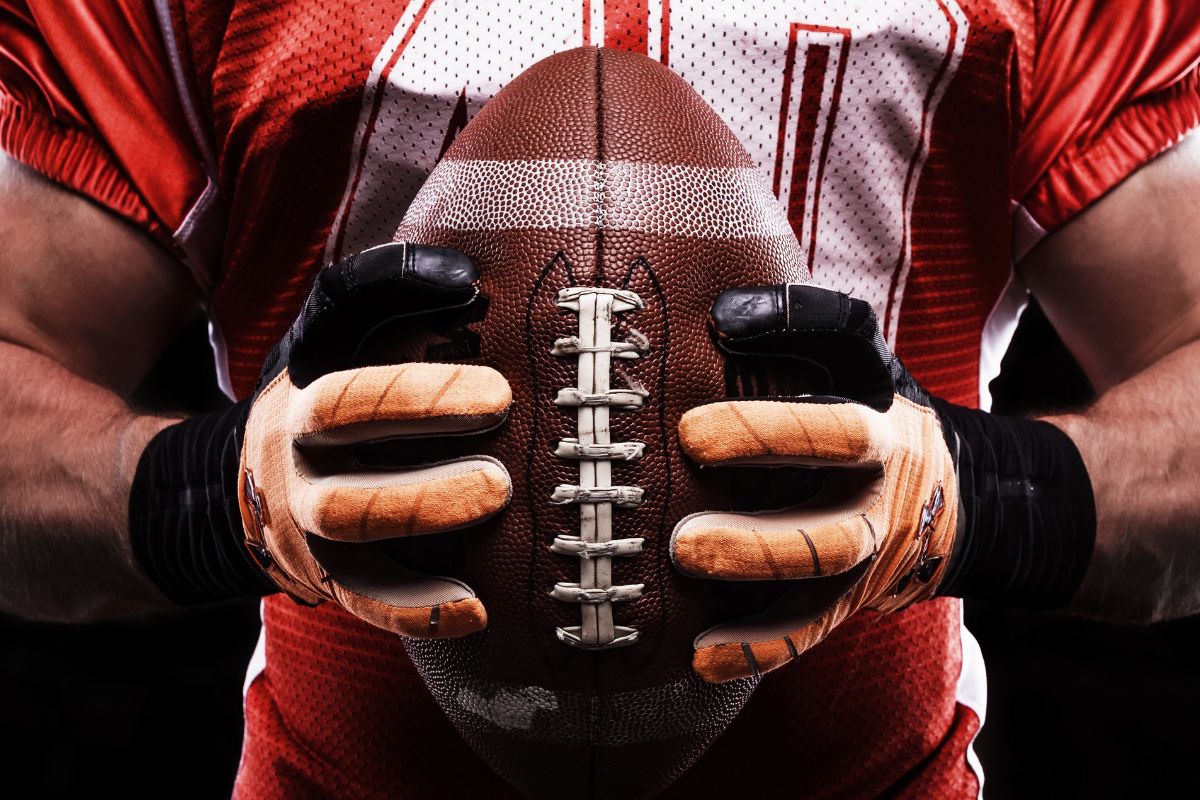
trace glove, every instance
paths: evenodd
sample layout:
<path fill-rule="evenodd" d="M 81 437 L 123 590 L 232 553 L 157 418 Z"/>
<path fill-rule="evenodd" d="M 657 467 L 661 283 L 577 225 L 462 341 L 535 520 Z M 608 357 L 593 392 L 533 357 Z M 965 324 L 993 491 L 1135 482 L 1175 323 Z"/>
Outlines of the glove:
<path fill-rule="evenodd" d="M 695 641 L 694 668 L 703 679 L 716 682 L 757 675 L 779 667 L 823 640 L 833 629 L 862 607 L 888 613 L 934 595 L 954 547 L 959 515 L 959 492 L 953 453 L 955 441 L 925 392 L 884 344 L 873 309 L 863 301 L 813 286 L 793 285 L 730 290 L 719 297 L 711 312 L 719 346 L 732 356 L 790 360 L 821 379 L 827 394 L 772 399 L 717 402 L 688 410 L 679 422 L 680 445 L 690 458 L 705 467 L 796 466 L 826 470 L 821 489 L 811 499 L 788 509 L 758 513 L 704 512 L 683 519 L 672 532 L 671 554 L 676 567 L 687 575 L 726 581 L 795 581 L 796 585 L 765 613 L 704 631 Z"/>
<path fill-rule="evenodd" d="M 486 610 L 469 587 L 455 579 L 418 574 L 389 559 L 379 543 L 390 538 L 438 534 L 476 524 L 502 511 L 511 497 L 511 483 L 506 469 L 495 459 L 476 455 L 398 469 L 363 470 L 351 458 L 354 446 L 384 440 L 477 433 L 501 425 L 512 401 L 509 385 L 497 371 L 481 366 L 423 363 L 354 367 L 357 348 L 370 331 L 398 318 L 465 306 L 477 297 L 477 269 L 467 257 L 453 250 L 388 243 L 321 270 L 298 319 L 268 357 L 250 406 L 240 453 L 239 502 L 247 549 L 273 582 L 299 602 L 314 604 L 330 599 L 372 625 L 409 637 L 458 637 L 486 627 Z"/>

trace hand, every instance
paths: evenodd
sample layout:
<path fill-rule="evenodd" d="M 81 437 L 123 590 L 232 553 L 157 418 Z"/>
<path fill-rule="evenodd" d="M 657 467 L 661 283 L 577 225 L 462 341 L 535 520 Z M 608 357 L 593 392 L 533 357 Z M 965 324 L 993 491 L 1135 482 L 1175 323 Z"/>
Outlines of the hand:
<path fill-rule="evenodd" d="M 422 363 L 353 367 L 357 348 L 370 331 L 393 319 L 470 304 L 477 294 L 477 269 L 467 257 L 452 250 L 397 244 L 375 247 L 321 271 L 297 321 L 268 357 L 249 412 L 242 448 L 239 496 L 248 549 L 279 587 L 303 603 L 333 600 L 366 622 L 407 637 L 458 637 L 486 627 L 486 610 L 469 587 L 455 579 L 412 573 L 389 559 L 378 544 L 388 538 L 437 534 L 473 525 L 503 510 L 512 488 L 507 470 L 496 460 L 478 455 L 404 469 L 372 470 L 341 466 L 352 446 L 387 439 L 470 434 L 497 427 L 505 418 L 512 399 L 509 385 L 497 371 L 481 366 Z"/>
<path fill-rule="evenodd" d="M 793 581 L 796 585 L 764 614 L 714 627 L 697 637 L 693 667 L 707 681 L 720 682 L 774 670 L 823 640 L 838 625 L 862 607 L 888 612 L 932 596 L 945 570 L 940 568 L 953 549 L 959 509 L 955 462 L 930 399 L 883 342 L 873 309 L 865 302 L 811 285 L 740 288 L 723 293 L 713 306 L 713 323 L 720 347 L 732 355 L 793 359 L 823 375 L 827 394 L 711 403 L 685 412 L 679 427 L 681 447 L 698 464 L 709 467 L 796 466 L 827 470 L 821 490 L 812 498 L 787 510 L 750 513 L 703 512 L 683 519 L 674 530 L 670 549 L 676 567 L 688 575 L 726 581 Z"/>

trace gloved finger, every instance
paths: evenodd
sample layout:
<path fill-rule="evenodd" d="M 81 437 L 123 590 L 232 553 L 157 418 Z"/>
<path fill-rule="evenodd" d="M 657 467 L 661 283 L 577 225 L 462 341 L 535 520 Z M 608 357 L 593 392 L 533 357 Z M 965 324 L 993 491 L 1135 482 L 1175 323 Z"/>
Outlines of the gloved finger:
<path fill-rule="evenodd" d="M 400 243 L 390 243 L 368 249 L 322 269 L 318 274 L 305 304 L 285 340 L 286 365 L 296 386 L 304 387 L 321 375 L 350 368 L 353 364 L 359 346 L 367 336 L 385 322 L 468 306 L 478 295 L 478 268 L 468 256 L 450 249 Z"/>
<path fill-rule="evenodd" d="M 322 537 L 349 542 L 358 542 L 451 531 L 480 522 L 496 514 L 506 506 L 513 492 L 510 477 L 504 466 L 496 459 L 480 456 L 412 469 L 378 472 L 359 472 L 318 475 L 301 471 L 301 479 L 293 484 L 296 496 L 289 499 L 297 524 L 304 530 Z"/>
<path fill-rule="evenodd" d="M 876 554 L 876 530 L 864 513 L 848 513 L 845 508 L 831 508 L 805 506 L 783 511 L 759 514 L 719 513 L 699 513 L 685 518 L 676 527 L 671 540 L 671 556 L 677 568 L 687 575 L 725 580 L 744 581 L 803 579 L 844 573 Z"/>
<path fill-rule="evenodd" d="M 400 566 L 387 556 L 377 544 L 351 544 L 330 541 L 311 535 L 306 537 L 311 554 L 328 576 L 326 585 L 335 601 L 355 615 L 376 626 L 402 636 L 422 638 L 456 638 L 485 629 L 488 616 L 482 603 L 468 586 L 453 578 L 423 575 Z"/>
<path fill-rule="evenodd" d="M 693 670 L 704 680 L 711 683 L 720 683 L 741 678 L 757 677 L 785 665 L 823 640 L 848 615 L 845 605 L 837 604 L 806 624 L 780 636 L 752 639 L 741 634 L 755 635 L 754 631 L 739 630 L 734 626 L 723 626 L 710 631 L 698 638 L 693 658 Z"/>
<path fill-rule="evenodd" d="M 778 464 L 863 467 L 881 465 L 892 451 L 895 435 L 884 415 L 864 405 L 830 400 L 825 402 L 745 401 L 723 401 L 691 408 L 683 416 L 679 425 L 680 445 L 691 458 L 702 465 L 757 464 Z"/>
<path fill-rule="evenodd" d="M 496 426 L 503 420 L 512 402 L 511 388 L 503 376 L 492 368 L 472 365 L 410 363 L 397 365 L 364 367 L 324 375 L 304 389 L 289 403 L 288 428 L 297 444 L 304 446 L 339 445 L 406 435 L 429 435 L 463 433 L 485 430 Z"/>
<path fill-rule="evenodd" d="M 487 614 L 481 601 L 474 597 L 452 600 L 432 605 L 402 606 L 385 603 L 350 591 L 337 584 L 331 584 L 332 592 L 336 601 L 354 615 L 376 626 L 402 636 L 417 638 L 459 638 L 485 629 L 487 624 Z"/>
<path fill-rule="evenodd" d="M 824 377 L 822 384 L 806 388 L 809 394 L 826 394 L 849 398 L 886 411 L 893 393 L 892 365 L 895 359 L 885 342 L 874 311 L 869 303 L 839 292 L 808 284 L 738 287 L 721 293 L 712 306 L 712 323 L 720 348 L 730 354 L 772 358 L 796 359 L 818 367 Z"/>
<path fill-rule="evenodd" d="M 693 668 L 703 678 L 713 683 L 757 675 L 777 668 L 820 641 L 849 614 L 852 605 L 847 599 L 864 578 L 873 560 L 869 559 L 840 574 L 794 582 L 792 588 L 765 610 L 755 615 L 715 626 L 701 633 L 694 642 Z"/>

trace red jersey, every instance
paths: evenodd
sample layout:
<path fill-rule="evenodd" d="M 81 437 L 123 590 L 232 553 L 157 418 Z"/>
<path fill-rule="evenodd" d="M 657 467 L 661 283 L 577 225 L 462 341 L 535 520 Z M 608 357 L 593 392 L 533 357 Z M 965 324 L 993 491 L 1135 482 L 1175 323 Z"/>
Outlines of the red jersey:
<path fill-rule="evenodd" d="M 960 404 L 982 405 L 1024 298 L 1012 266 L 1031 246 L 1200 123 L 1200 13 L 1184 4 L 1051 0 L 924 0 L 706 3 L 695 0 L 585 0 L 475 4 L 449 0 L 119 0 L 86 6 L 43 0 L 0 0 L 0 146 L 24 163 L 116 212 L 175 250 L 208 297 L 223 386 L 235 397 L 248 394 L 268 349 L 283 334 L 320 265 L 391 237 L 413 195 L 454 136 L 504 82 L 547 54 L 589 43 L 638 50 L 667 64 L 695 87 L 737 133 L 782 202 L 818 283 L 872 301 L 893 347 L 930 391 Z M 983 716 L 978 651 L 961 627 L 959 603 L 943 598 L 888 616 L 859 614 L 791 667 L 767 678 L 726 733 L 664 796 L 683 797 L 785 790 L 803 797 L 974 797 L 982 788 L 968 749 Z M 264 601 L 264 637 L 247 685 L 247 726 L 237 796 L 504 797 L 511 794 L 451 731 L 395 639 L 328 604 L 312 610 L 275 596 Z"/>

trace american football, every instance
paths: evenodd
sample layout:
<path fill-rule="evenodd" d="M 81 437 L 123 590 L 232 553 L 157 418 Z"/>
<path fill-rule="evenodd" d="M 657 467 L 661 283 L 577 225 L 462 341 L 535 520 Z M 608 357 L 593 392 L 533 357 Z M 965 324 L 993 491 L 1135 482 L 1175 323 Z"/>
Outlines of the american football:
<path fill-rule="evenodd" d="M 672 571 L 667 545 L 675 520 L 720 505 L 721 487 L 708 483 L 681 454 L 675 430 L 684 408 L 727 396 L 724 365 L 708 334 L 709 307 L 724 286 L 803 281 L 804 261 L 783 211 L 734 135 L 691 88 L 664 66 L 635 53 L 584 47 L 552 56 L 517 77 L 464 129 L 416 197 L 395 240 L 457 248 L 477 261 L 487 309 L 475 328 L 484 344 L 478 361 L 501 370 L 513 386 L 514 410 L 484 450 L 504 463 L 514 480 L 513 502 L 494 522 L 463 534 L 463 578 L 490 610 L 487 631 L 463 639 L 408 642 L 409 655 L 462 736 L 501 774 L 533 796 L 644 797 L 661 788 L 699 756 L 744 704 L 754 686 L 751 679 L 715 686 L 691 672 L 692 640 L 714 622 L 709 587 Z"/>

